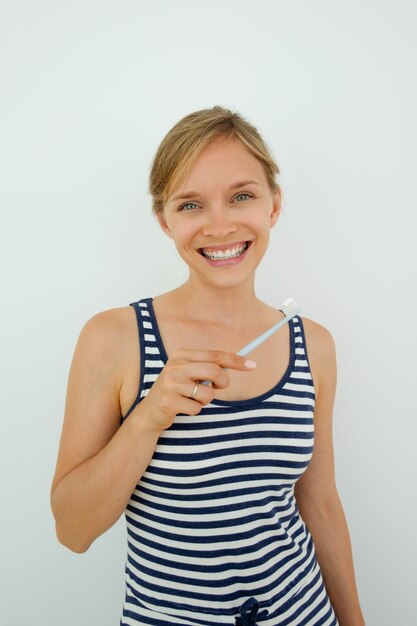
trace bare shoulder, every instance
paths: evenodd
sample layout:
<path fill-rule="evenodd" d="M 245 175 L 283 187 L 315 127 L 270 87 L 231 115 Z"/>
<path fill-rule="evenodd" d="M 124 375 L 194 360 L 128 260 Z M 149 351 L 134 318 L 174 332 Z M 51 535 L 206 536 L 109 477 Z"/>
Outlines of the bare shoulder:
<path fill-rule="evenodd" d="M 305 317 L 301 317 L 304 329 L 306 343 L 306 347 L 315 388 L 317 395 L 320 386 L 325 382 L 335 382 L 336 374 L 336 348 L 333 336 L 327 328 L 311 319 Z"/>
<path fill-rule="evenodd" d="M 98 331 L 111 332 L 124 332 L 129 319 L 130 319 L 132 307 L 128 306 L 124 306 L 98 312 L 88 319 L 84 325 L 83 329 L 86 328 Z"/>
<path fill-rule="evenodd" d="M 131 306 L 125 306 L 106 310 L 97 313 L 87 320 L 80 332 L 80 339 L 88 341 L 94 357 L 95 349 L 100 352 L 100 356 L 107 360 L 111 360 L 122 354 L 124 350 L 129 344 L 134 326 L 132 322 L 134 314 Z"/>
<path fill-rule="evenodd" d="M 325 352 L 333 347 L 334 347 L 334 340 L 332 335 L 330 331 L 324 326 L 311 319 L 304 317 L 300 318 L 302 319 L 306 337 L 306 341 L 310 341 L 310 343 L 314 344 L 316 348 Z"/>
<path fill-rule="evenodd" d="M 107 377 L 114 377 L 113 383 L 117 384 L 118 378 L 122 375 L 125 358 L 125 352 L 128 343 L 129 327 L 129 313 L 126 307 L 120 307 L 99 312 L 95 314 L 86 321 L 81 329 L 75 349 L 75 357 L 82 354 L 83 361 L 97 372 Z"/>

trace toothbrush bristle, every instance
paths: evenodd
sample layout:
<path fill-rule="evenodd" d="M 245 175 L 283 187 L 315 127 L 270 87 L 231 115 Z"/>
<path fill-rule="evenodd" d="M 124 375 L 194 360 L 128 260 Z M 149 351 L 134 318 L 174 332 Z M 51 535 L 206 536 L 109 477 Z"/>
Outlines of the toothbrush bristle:
<path fill-rule="evenodd" d="M 288 298 L 282 303 L 281 310 L 284 312 L 285 316 L 288 316 L 299 308 L 296 302 L 293 298 Z"/>

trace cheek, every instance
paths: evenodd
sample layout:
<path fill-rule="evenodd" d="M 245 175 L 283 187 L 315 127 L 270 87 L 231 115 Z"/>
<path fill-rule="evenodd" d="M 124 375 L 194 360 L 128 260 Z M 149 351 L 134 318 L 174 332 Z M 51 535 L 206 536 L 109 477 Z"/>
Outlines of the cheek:
<path fill-rule="evenodd" d="M 174 228 L 172 232 L 175 243 L 177 247 L 181 247 L 189 245 L 193 247 L 193 241 L 198 231 L 195 225 L 191 224 L 183 224 L 178 228 Z"/>
<path fill-rule="evenodd" d="M 248 227 L 255 232 L 269 234 L 270 228 L 270 217 L 266 212 L 262 212 L 252 217 L 247 222 Z"/>

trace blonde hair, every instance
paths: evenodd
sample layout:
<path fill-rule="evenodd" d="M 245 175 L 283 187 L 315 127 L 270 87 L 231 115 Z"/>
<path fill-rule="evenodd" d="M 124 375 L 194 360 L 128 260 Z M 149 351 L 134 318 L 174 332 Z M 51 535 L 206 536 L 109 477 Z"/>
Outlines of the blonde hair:
<path fill-rule="evenodd" d="M 159 146 L 152 162 L 149 180 L 149 192 L 152 197 L 152 210 L 155 215 L 161 214 L 169 196 L 184 180 L 196 159 L 204 148 L 214 140 L 221 137 L 238 139 L 253 156 L 259 160 L 264 170 L 270 190 L 273 194 L 278 191 L 281 195 L 281 189 L 274 177 L 279 174 L 279 169 L 265 142 L 256 128 L 252 125 L 239 114 L 220 106 L 215 106 L 210 109 L 204 109 L 188 114 L 175 124 L 163 139 Z"/>

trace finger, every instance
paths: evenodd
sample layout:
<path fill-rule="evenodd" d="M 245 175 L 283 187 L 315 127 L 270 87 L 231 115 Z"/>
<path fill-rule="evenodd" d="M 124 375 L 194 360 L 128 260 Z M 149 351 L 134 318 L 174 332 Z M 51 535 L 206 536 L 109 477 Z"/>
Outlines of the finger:
<path fill-rule="evenodd" d="M 184 350 L 180 349 L 174 351 L 169 359 L 173 361 L 210 362 L 215 363 L 221 367 L 224 368 L 240 370 L 253 370 L 256 366 L 256 362 L 232 352 L 216 350 L 194 350 L 190 349 Z"/>
<path fill-rule="evenodd" d="M 203 405 L 205 405 L 212 401 L 214 397 L 214 389 L 211 387 L 209 387 L 196 383 L 193 388 L 192 394 L 188 396 L 190 399 L 198 402 Z"/>
<path fill-rule="evenodd" d="M 212 381 L 215 386 L 219 388 L 224 388 L 228 386 L 229 382 L 229 377 L 226 371 L 220 366 L 214 363 L 188 362 L 178 362 L 170 366 L 170 378 L 173 383 L 181 387 L 180 395 L 192 396 L 196 381 L 208 380 Z"/>
<path fill-rule="evenodd" d="M 187 397 L 190 397 L 193 401 L 198 390 L 198 383 L 195 383 L 194 386 L 192 393 Z"/>
<path fill-rule="evenodd" d="M 198 401 L 187 398 L 182 398 L 182 401 L 178 403 L 177 408 L 177 414 L 194 415 L 198 415 L 201 411 L 204 405 Z"/>

